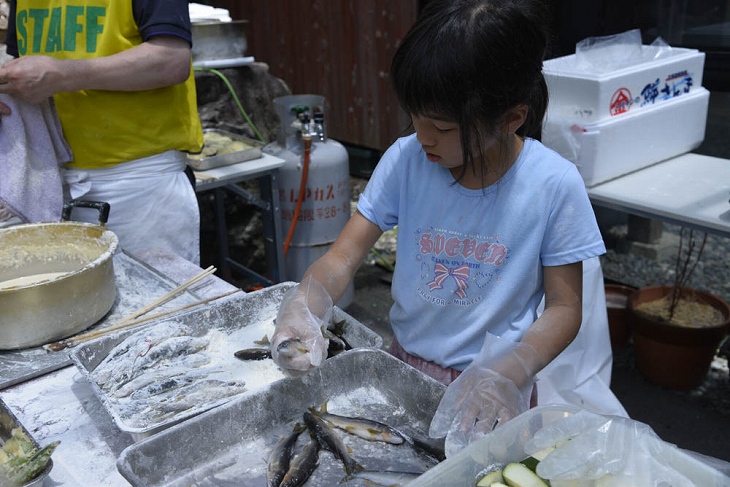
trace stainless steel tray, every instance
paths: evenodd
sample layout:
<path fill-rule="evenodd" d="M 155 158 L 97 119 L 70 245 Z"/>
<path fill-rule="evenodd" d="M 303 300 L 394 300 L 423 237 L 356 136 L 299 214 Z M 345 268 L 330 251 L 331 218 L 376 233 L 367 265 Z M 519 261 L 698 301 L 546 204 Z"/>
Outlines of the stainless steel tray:
<path fill-rule="evenodd" d="M 214 132 L 229 137 L 235 141 L 241 141 L 252 147 L 244 150 L 228 153 L 199 158 L 192 155 L 188 155 L 187 164 L 195 170 L 200 171 L 206 170 L 238 163 L 262 157 L 262 148 L 265 143 L 253 139 L 224 130 L 215 128 L 204 129 L 204 133 Z"/>
<path fill-rule="evenodd" d="M 18 420 L 2 399 L 0 399 L 0 445 L 5 444 L 6 441 L 12 437 L 12 430 L 19 427 L 31 440 L 36 449 L 42 448 L 35 439 L 23 425 Z M 42 472 L 29 482 L 25 483 L 22 487 L 38 487 L 43 485 L 45 479 L 50 473 L 53 467 L 53 461 L 49 459 L 47 466 Z"/>
<path fill-rule="evenodd" d="M 128 433 L 136 440 L 146 437 L 228 401 L 239 395 L 249 395 L 271 382 L 283 379 L 284 375 L 271 360 L 245 362 L 234 357 L 233 353 L 237 350 L 256 346 L 253 342 L 273 333 L 273 320 L 284 295 L 295 283 L 285 282 L 249 294 L 236 294 L 205 307 L 181 313 L 173 318 L 153 322 L 141 328 L 104 337 L 78 346 L 71 351 L 71 359 L 90 383 L 93 390 L 120 430 Z M 202 351 L 221 372 L 205 373 L 205 378 L 213 379 L 246 376 L 246 390 L 229 396 L 231 389 L 222 389 L 215 392 L 205 391 L 204 397 L 194 405 L 182 409 L 180 403 L 189 398 L 178 396 L 155 410 L 156 405 L 149 402 L 149 398 L 120 398 L 112 391 L 104 391 L 103 381 L 98 380 L 94 371 L 119 343 L 134 334 L 139 337 L 135 342 L 142 343 L 151 332 L 168 336 L 167 330 L 178 325 L 186 327 L 188 336 L 210 338 L 209 342 Z M 335 306 L 333 316 L 334 321 L 345 321 L 343 333 L 345 338 L 352 347 L 382 347 L 382 338 Z M 190 374 L 201 374 L 209 370 L 207 364 L 190 370 Z M 153 377 L 160 372 L 161 368 L 152 368 L 147 373 Z M 135 362 L 129 365 L 125 370 L 131 370 L 139 364 Z M 202 381 L 202 376 L 196 375 L 195 383 Z M 140 412 L 140 408 L 151 408 L 147 411 Z"/>
<path fill-rule="evenodd" d="M 161 274 L 156 270 L 123 251 L 119 251 L 114 256 L 113 261 L 117 294 L 115 302 L 107 315 L 97 323 L 80 333 L 106 328 L 175 288 L 177 284 Z M 0 390 L 30 379 L 40 376 L 71 364 L 68 351 L 48 352 L 41 346 L 20 350 L 0 351 Z M 189 290 L 187 290 L 161 306 L 155 311 L 173 308 L 198 301 L 200 298 Z"/>
<path fill-rule="evenodd" d="M 117 463 L 118 471 L 134 486 L 218 486 L 222 485 L 253 486 L 266 485 L 267 456 L 279 440 L 290 433 L 294 423 L 301 422 L 303 411 L 326 403 L 330 412 L 351 416 L 360 416 L 383 422 L 415 438 L 425 439 L 430 422 L 445 388 L 441 384 L 381 350 L 361 349 L 346 352 L 327 360 L 318 370 L 300 378 L 288 378 L 252 395 L 242 397 L 123 449 Z M 351 449 L 353 458 L 369 470 L 422 471 L 436 464 L 435 458 L 407 443 L 396 445 L 367 441 L 337 430 L 338 434 Z M 324 449 L 319 456 L 319 465 L 306 485 L 331 487 L 339 484 L 345 475 L 340 462 Z M 374 485 L 361 479 L 353 479 L 341 485 L 354 486 Z"/>

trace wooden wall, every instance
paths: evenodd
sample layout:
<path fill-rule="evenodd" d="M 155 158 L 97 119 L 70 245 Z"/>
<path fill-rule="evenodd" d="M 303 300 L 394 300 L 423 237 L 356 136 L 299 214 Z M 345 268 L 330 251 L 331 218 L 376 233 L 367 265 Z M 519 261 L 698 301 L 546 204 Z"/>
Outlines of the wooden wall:
<path fill-rule="evenodd" d="M 293 94 L 317 94 L 325 97 L 328 105 L 327 122 L 330 137 L 342 142 L 383 151 L 408 127 L 408 119 L 400 108 L 389 81 L 389 70 L 391 59 L 399 42 L 415 20 L 419 2 L 415 0 L 216 0 L 207 3 L 229 10 L 235 20 L 245 19 L 249 21 L 247 32 L 248 54 L 269 65 L 271 74 L 285 80 Z"/>

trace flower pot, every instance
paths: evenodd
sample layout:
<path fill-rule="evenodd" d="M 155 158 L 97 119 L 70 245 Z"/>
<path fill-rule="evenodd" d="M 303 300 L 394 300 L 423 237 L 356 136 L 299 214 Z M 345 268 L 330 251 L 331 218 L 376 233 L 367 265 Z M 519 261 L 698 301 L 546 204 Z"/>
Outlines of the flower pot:
<path fill-rule="evenodd" d="M 730 330 L 730 306 L 718 297 L 702 291 L 692 290 L 685 290 L 684 295 L 692 294 L 699 302 L 707 304 L 718 310 L 724 318 L 723 322 L 715 326 L 699 327 L 686 327 L 663 322 L 636 311 L 637 306 L 669 295 L 672 291 L 672 286 L 656 286 L 638 289 L 629 298 L 629 315 L 633 328 L 633 335 L 636 363 L 641 374 L 653 383 L 672 389 L 689 389 L 699 386 L 704 380 L 720 342 Z"/>
<path fill-rule="evenodd" d="M 635 290 L 635 288 L 614 284 L 605 284 L 605 297 L 607 309 L 611 346 L 614 350 L 624 347 L 628 344 L 631 333 L 631 327 L 628 308 L 628 300 L 630 296 Z"/>

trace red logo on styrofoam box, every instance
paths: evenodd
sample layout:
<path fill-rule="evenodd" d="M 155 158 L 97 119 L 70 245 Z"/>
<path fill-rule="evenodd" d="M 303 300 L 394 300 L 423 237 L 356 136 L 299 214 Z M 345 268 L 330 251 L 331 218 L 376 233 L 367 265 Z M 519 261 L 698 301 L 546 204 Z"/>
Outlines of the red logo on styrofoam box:
<path fill-rule="evenodd" d="M 610 115 L 613 116 L 628 112 L 633 102 L 632 96 L 630 91 L 626 88 L 618 88 L 611 98 L 610 107 Z"/>

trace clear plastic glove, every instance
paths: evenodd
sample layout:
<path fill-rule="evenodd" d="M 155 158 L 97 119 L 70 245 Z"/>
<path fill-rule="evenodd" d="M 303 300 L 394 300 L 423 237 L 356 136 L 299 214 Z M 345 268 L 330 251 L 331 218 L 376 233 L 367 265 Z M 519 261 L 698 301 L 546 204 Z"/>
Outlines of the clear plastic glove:
<path fill-rule="evenodd" d="M 476 358 L 446 390 L 430 425 L 429 435 L 434 438 L 445 437 L 445 451 L 448 458 L 475 440 L 485 435 L 498 426 L 527 410 L 534 382 L 534 365 L 536 351 L 529 345 L 510 341 L 488 333 L 484 346 Z"/>
<path fill-rule="evenodd" d="M 291 376 L 300 376 L 321 365 L 327 355 L 328 341 L 323 335 L 323 331 L 327 326 L 331 318 L 333 303 L 331 298 L 323 286 L 310 276 L 288 291 L 284 296 L 276 318 L 275 330 L 271 340 L 271 352 L 274 362 L 286 373 Z"/>
<path fill-rule="evenodd" d="M 671 485 L 693 485 L 688 479 L 670 466 L 671 449 L 678 450 L 674 446 L 662 441 L 648 425 L 626 418 L 615 416 L 604 416 L 586 411 L 580 412 L 549 424 L 536 432 L 532 439 L 525 444 L 525 452 L 530 455 L 547 448 L 556 448 L 538 464 L 536 473 L 543 478 L 551 480 L 602 480 L 601 485 L 644 485 L 648 486 Z"/>

